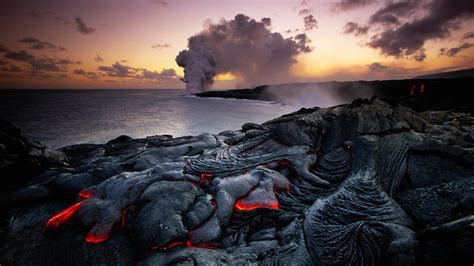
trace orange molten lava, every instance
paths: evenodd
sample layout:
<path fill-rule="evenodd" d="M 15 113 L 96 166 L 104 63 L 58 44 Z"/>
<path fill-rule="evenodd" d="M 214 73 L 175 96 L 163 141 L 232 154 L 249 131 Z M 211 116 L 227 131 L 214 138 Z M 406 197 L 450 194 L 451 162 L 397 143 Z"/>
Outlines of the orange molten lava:
<path fill-rule="evenodd" d="M 79 191 L 79 196 L 85 199 L 89 199 L 92 195 L 92 192 L 91 191 L 83 190 L 80 193 Z"/>
<path fill-rule="evenodd" d="M 186 247 L 191 248 L 199 248 L 214 249 L 217 247 L 213 244 L 207 243 L 209 244 L 194 244 L 190 241 L 192 240 L 187 240 L 186 245 Z"/>
<path fill-rule="evenodd" d="M 269 204 L 247 204 L 243 203 L 242 199 L 236 201 L 234 208 L 237 210 L 242 211 L 249 211 L 262 208 L 274 209 L 278 209 L 279 207 L 279 202 L 277 201 L 275 201 Z"/>
<path fill-rule="evenodd" d="M 59 228 L 65 224 L 79 208 L 85 201 L 80 201 L 56 214 L 50 218 L 47 222 L 46 227 L 49 229 L 55 229 Z"/>
<path fill-rule="evenodd" d="M 92 233 L 89 233 L 86 237 L 85 241 L 88 243 L 100 243 L 108 239 L 111 236 L 108 234 L 100 235 L 96 235 Z"/>

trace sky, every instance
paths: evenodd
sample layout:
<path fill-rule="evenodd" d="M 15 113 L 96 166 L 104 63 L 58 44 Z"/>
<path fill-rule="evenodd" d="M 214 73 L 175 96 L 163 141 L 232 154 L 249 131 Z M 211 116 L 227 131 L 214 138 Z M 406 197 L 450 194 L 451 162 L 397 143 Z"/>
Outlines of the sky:
<path fill-rule="evenodd" d="M 69 89 L 122 88 L 183 88 L 195 81 L 203 89 L 228 89 L 278 83 L 356 80 L 401 79 L 433 72 L 454 70 L 474 67 L 474 5 L 471 0 L 407 0 L 401 1 L 387 0 L 134 0 L 5 0 L 0 3 L 1 34 L 0 39 L 0 88 L 60 88 Z"/>

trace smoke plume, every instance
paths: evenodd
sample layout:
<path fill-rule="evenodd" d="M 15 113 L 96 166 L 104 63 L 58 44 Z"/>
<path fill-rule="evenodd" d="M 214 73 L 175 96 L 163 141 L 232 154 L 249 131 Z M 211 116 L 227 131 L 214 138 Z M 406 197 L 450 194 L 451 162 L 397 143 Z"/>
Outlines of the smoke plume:
<path fill-rule="evenodd" d="M 299 34 L 297 38 L 285 38 L 279 33 L 270 31 L 271 22 L 270 18 L 263 18 L 260 22 L 241 14 L 237 14 L 233 20 L 222 20 L 217 23 L 207 23 L 204 30 L 188 39 L 188 49 L 180 52 L 176 58 L 177 64 L 185 69 L 184 80 L 188 93 L 192 94 L 209 89 L 213 83 L 215 75 L 219 74 L 230 73 L 246 81 L 248 86 L 252 86 L 268 82 L 281 82 L 287 80 L 290 74 L 290 67 L 296 63 L 296 55 L 309 52 L 313 49 L 308 45 L 310 41 L 305 34 Z"/>

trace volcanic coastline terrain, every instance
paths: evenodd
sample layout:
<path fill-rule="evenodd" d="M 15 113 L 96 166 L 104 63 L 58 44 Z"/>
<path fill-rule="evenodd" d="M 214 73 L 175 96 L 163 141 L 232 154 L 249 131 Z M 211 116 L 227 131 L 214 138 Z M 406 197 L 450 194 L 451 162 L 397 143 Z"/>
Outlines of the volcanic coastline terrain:
<path fill-rule="evenodd" d="M 160 135 L 139 139 L 121 136 L 104 144 L 78 144 L 55 150 L 24 136 L 17 128 L 6 122 L 0 122 L 0 265 L 62 265 L 66 264 L 155 265 L 263 264 L 268 265 L 425 265 L 472 265 L 474 245 L 474 123 L 472 98 L 467 90 L 472 87 L 472 77 L 455 79 L 325 83 L 319 85 L 335 88 L 342 97 L 354 97 L 346 86 L 369 86 L 378 97 L 360 98 L 347 104 L 324 108 L 305 108 L 260 124 L 246 123 L 240 129 L 213 134 L 179 137 Z M 246 98 L 267 100 L 266 87 L 226 92 L 206 92 L 198 96 Z"/>

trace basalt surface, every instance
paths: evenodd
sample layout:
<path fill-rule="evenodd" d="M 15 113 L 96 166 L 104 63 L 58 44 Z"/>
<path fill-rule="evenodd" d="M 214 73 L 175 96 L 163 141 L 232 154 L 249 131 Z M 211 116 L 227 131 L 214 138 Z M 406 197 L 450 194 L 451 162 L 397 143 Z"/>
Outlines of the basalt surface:
<path fill-rule="evenodd" d="M 2 220 L 0 265 L 130 264 L 153 265 L 248 265 L 347 265 L 472 264 L 474 245 L 474 119 L 469 113 L 446 111 L 431 111 L 419 112 L 375 99 L 355 101 L 351 104 L 322 109 L 304 109 L 261 124 L 244 124 L 241 130 L 176 138 L 164 135 L 138 139 L 122 136 L 102 145 L 83 144 L 64 147 L 60 151 L 24 152 L 15 157 L 21 138 L 15 130 L 2 133 L 2 167 L 13 160 L 19 165 L 34 161 L 40 170 L 23 177 L 21 171 L 11 171 L 1 180 L 9 186 L 2 195 Z M 6 138 L 15 133 L 16 138 Z"/>

